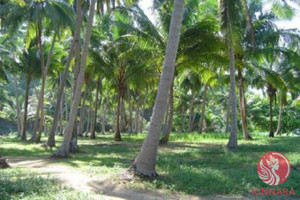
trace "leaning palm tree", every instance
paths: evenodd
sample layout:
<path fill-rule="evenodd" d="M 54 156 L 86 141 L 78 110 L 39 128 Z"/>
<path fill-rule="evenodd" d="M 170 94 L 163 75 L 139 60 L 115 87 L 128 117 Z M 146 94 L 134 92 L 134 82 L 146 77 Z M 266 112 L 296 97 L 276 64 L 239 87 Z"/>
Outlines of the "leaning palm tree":
<path fill-rule="evenodd" d="M 148 134 L 142 146 L 141 150 L 135 160 L 132 166 L 135 173 L 146 176 L 153 177 L 158 175 L 155 170 L 157 150 L 159 143 L 160 130 L 161 130 L 163 118 L 167 108 L 167 104 L 168 92 L 170 88 L 174 74 L 176 57 L 179 41 L 184 10 L 184 0 L 174 0 L 174 8 L 172 13 L 172 17 L 169 32 L 169 37 L 167 45 L 165 58 L 163 71 L 161 77 L 157 95 L 155 102 L 154 110 Z"/>
<path fill-rule="evenodd" d="M 60 147 L 54 156 L 61 157 L 65 157 L 69 155 L 70 149 L 70 144 L 72 137 L 73 130 L 75 121 L 76 119 L 78 107 L 80 102 L 82 86 L 84 81 L 85 68 L 88 54 L 88 49 L 90 42 L 91 33 L 94 17 L 95 7 L 96 1 L 92 0 L 89 12 L 89 18 L 87 26 L 86 32 L 83 49 L 82 48 L 82 53 L 78 78 L 76 86 L 76 90 L 75 95 L 73 99 L 69 119 L 64 136 L 64 139 Z M 78 138 L 74 138 L 75 140 Z"/>

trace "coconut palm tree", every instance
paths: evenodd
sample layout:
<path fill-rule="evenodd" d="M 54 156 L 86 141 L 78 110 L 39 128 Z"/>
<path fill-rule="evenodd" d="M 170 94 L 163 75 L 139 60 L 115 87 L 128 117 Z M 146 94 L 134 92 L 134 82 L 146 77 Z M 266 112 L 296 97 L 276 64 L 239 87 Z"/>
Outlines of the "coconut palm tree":
<path fill-rule="evenodd" d="M 96 1 L 92 0 L 89 12 L 89 18 L 87 26 L 84 44 L 82 51 L 79 74 L 78 79 L 76 86 L 76 92 L 73 100 L 69 119 L 64 136 L 64 139 L 60 147 L 55 155 L 55 156 L 59 157 L 63 157 L 68 156 L 68 155 L 70 151 L 70 144 L 72 137 L 73 130 L 76 116 L 77 116 L 77 112 L 80 101 L 82 86 L 84 79 L 85 68 L 88 54 L 88 47 L 89 47 L 92 28 L 94 17 L 95 7 Z M 77 144 L 76 141 L 75 144 Z M 76 137 L 75 140 L 77 139 Z"/>
<path fill-rule="evenodd" d="M 231 131 L 229 141 L 227 145 L 227 148 L 231 150 L 237 150 L 237 115 L 237 104 L 235 88 L 236 84 L 235 75 L 235 60 L 234 39 L 235 23 L 234 19 L 237 19 L 237 2 L 232 0 L 221 0 L 220 5 L 221 13 L 222 29 L 225 35 L 225 37 L 228 47 L 229 58 L 230 64 L 230 100 L 231 110 L 232 120 Z"/>
<path fill-rule="evenodd" d="M 72 10 L 66 2 L 55 0 L 39 1 L 27 0 L 22 3 L 11 1 L 6 3 L 2 6 L 2 10 L 1 14 L 5 16 L 4 25 L 7 28 L 13 33 L 21 26 L 23 22 L 28 22 L 27 35 L 25 41 L 27 47 L 28 47 L 32 39 L 37 38 L 37 44 L 41 58 L 42 80 L 42 85 L 37 106 L 35 123 L 34 124 L 32 140 L 38 141 L 39 136 L 36 139 L 36 134 L 37 130 L 42 131 L 44 107 L 44 92 L 45 84 L 49 66 L 51 62 L 51 52 L 47 55 L 49 55 L 45 66 L 43 43 L 42 39 L 44 38 L 43 31 L 44 31 L 43 27 L 46 20 L 49 27 L 57 27 L 66 26 L 72 24 L 74 14 Z M 55 41 L 55 37 L 53 37 L 53 44 Z"/>
<path fill-rule="evenodd" d="M 133 164 L 133 169 L 135 173 L 143 175 L 152 177 L 157 175 L 155 170 L 157 150 L 159 142 L 159 137 L 162 124 L 162 120 L 166 110 L 167 102 L 168 92 L 170 88 L 174 74 L 176 57 L 180 36 L 181 30 L 181 26 L 183 17 L 184 9 L 184 0 L 175 0 L 172 15 L 169 33 L 169 37 L 167 45 L 165 58 L 163 71 L 161 77 L 157 95 L 155 102 L 154 110 L 148 134 L 142 146 L 141 150 L 135 160 Z"/>

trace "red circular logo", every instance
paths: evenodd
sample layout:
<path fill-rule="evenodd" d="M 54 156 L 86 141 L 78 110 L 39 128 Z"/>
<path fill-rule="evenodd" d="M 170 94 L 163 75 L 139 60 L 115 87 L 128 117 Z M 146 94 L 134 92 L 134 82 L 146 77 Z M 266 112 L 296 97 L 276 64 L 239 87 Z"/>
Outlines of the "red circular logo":
<path fill-rule="evenodd" d="M 261 158 L 258 163 L 257 168 L 258 175 L 261 180 L 265 183 L 269 185 L 279 185 L 283 183 L 287 180 L 289 176 L 291 171 L 290 164 L 289 160 L 282 154 L 277 152 L 270 152 L 261 157 Z"/>

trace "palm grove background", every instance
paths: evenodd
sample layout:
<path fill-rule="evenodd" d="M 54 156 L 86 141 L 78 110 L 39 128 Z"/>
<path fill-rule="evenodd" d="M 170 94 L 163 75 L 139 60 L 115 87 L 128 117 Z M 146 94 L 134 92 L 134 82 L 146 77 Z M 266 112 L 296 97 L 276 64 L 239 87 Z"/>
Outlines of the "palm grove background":
<path fill-rule="evenodd" d="M 27 0 L 0 1 L 1 30 L 0 35 L 0 99 L 0 134 L 17 134 L 23 140 L 41 143 L 41 137 L 46 134 L 48 146 L 55 146 L 55 134 L 64 134 L 64 141 L 55 156 L 66 156 L 71 152 L 78 152 L 77 136 L 86 136 L 94 139 L 97 133 L 115 132 L 115 141 L 122 141 L 122 133 L 139 133 L 148 131 L 157 92 L 160 75 L 163 70 L 164 59 L 167 60 L 169 27 L 172 31 L 171 18 L 183 24 L 173 30 L 181 31 L 177 54 L 173 55 L 174 63 L 174 78 L 171 72 L 168 80 L 171 88 L 167 90 L 166 109 L 162 122 L 160 143 L 167 143 L 171 132 L 225 133 L 231 132 L 228 149 L 237 149 L 237 132 L 242 133 L 245 140 L 251 139 L 251 132 L 264 132 L 272 137 L 278 134 L 299 134 L 300 119 L 299 81 L 300 75 L 299 38 L 299 30 L 295 29 L 284 30 L 277 27 L 275 21 L 292 19 L 296 11 L 291 4 L 300 2 L 275 0 L 267 3 L 272 7 L 265 11 L 265 1 L 191 0 L 182 1 L 178 1 L 178 10 L 173 9 L 173 1 L 155 0 L 152 8 L 156 18 L 155 25 L 139 6 L 137 1 L 128 0 L 120 1 L 109 1 L 93 0 L 89 1 Z M 175 14 L 178 18 L 172 18 L 172 9 Z M 141 170 L 142 174 L 155 175 Z M 169 45 L 173 42 L 170 36 Z M 165 60 L 165 68 L 169 64 Z"/>

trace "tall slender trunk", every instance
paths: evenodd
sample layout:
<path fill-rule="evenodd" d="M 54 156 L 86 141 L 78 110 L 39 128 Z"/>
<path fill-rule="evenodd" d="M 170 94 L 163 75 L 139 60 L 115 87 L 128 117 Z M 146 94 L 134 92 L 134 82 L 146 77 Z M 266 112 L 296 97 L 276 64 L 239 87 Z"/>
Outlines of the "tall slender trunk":
<path fill-rule="evenodd" d="M 29 91 L 31 79 L 31 76 L 29 75 L 27 75 L 26 80 L 26 84 L 25 99 L 24 108 L 23 121 L 21 137 L 21 140 L 25 141 L 27 138 L 26 132 L 27 118 L 28 105 L 29 95 Z"/>
<path fill-rule="evenodd" d="M 82 20 L 81 12 L 77 12 L 81 9 L 81 0 L 77 0 L 76 4 L 77 10 L 76 30 L 75 31 L 74 37 L 71 43 L 68 57 L 67 58 L 66 65 L 63 74 L 62 79 L 60 83 L 58 95 L 55 109 L 53 123 L 51 129 L 51 131 L 48 138 L 48 145 L 51 147 L 55 146 L 55 132 L 57 128 L 59 113 L 60 105 L 62 102 L 63 95 L 64 93 L 67 76 L 69 72 L 69 69 L 75 48 L 75 44 L 79 43 L 80 37 L 80 32 L 81 28 Z M 68 121 L 67 116 L 68 116 L 67 107 L 67 98 L 65 98 L 66 114 L 66 122 Z"/>
<path fill-rule="evenodd" d="M 103 102 L 102 111 L 102 126 L 101 130 L 102 134 L 105 134 L 106 130 L 105 131 L 106 123 L 106 111 L 107 107 L 106 109 L 107 105 L 106 106 L 107 102 L 107 96 L 106 99 L 104 103 Z"/>
<path fill-rule="evenodd" d="M 77 112 L 80 101 L 82 85 L 84 80 L 85 67 L 87 59 L 89 43 L 90 43 L 91 31 L 93 23 L 95 8 L 95 0 L 91 0 L 90 10 L 90 14 L 87 25 L 84 44 L 82 52 L 81 62 L 79 75 L 77 83 L 76 92 L 73 100 L 69 119 L 66 130 L 64 135 L 64 139 L 60 147 L 55 155 L 59 157 L 63 157 L 68 156 L 70 149 L 70 144 L 76 116 L 77 116 Z"/>
<path fill-rule="evenodd" d="M 235 87 L 236 87 L 235 72 L 235 55 L 233 41 L 233 35 L 232 31 L 233 31 L 231 24 L 229 11 L 230 10 L 226 9 L 226 14 L 229 22 L 228 23 L 228 32 L 227 36 L 228 42 L 230 61 L 230 97 L 231 113 L 232 117 L 231 126 L 230 137 L 228 142 L 227 147 L 230 150 L 237 150 L 237 136 L 238 132 L 237 123 L 237 103 Z"/>
<path fill-rule="evenodd" d="M 144 125 L 144 112 L 147 99 L 147 95 L 144 96 L 144 101 L 142 105 L 141 115 L 140 120 L 141 118 L 140 125 L 140 131 L 138 132 L 143 133 Z"/>
<path fill-rule="evenodd" d="M 92 113 L 91 103 L 88 108 L 89 108 L 87 123 L 86 129 L 86 133 L 90 133 L 89 132 L 90 130 L 90 126 Z M 87 138 L 87 134 L 86 135 Z"/>
<path fill-rule="evenodd" d="M 43 70 L 42 71 L 42 84 L 39 98 L 40 104 L 40 110 L 37 112 L 40 112 L 40 121 L 38 129 L 38 133 L 34 139 L 32 136 L 31 140 L 33 140 L 37 143 L 40 142 L 41 138 L 41 135 L 43 131 L 44 125 L 44 98 L 45 86 L 48 73 L 50 65 L 51 65 L 51 58 L 52 56 L 56 38 L 56 33 L 55 31 L 53 38 L 50 50 L 48 53 L 48 55 L 46 65 L 45 65 Z"/>
<path fill-rule="evenodd" d="M 137 134 L 138 133 L 139 121 L 139 108 L 138 103 L 135 108 L 135 118 L 134 129 L 134 133 Z"/>
<path fill-rule="evenodd" d="M 116 121 L 116 127 L 114 139 L 116 141 L 122 141 L 121 135 L 120 132 L 120 120 L 121 104 L 121 95 L 120 93 L 122 92 L 118 91 L 118 99 L 117 106 Z"/>
<path fill-rule="evenodd" d="M 79 127 L 78 135 L 81 136 L 83 136 L 84 122 L 86 109 L 85 109 L 86 93 L 88 92 L 84 91 L 83 90 L 83 94 L 81 106 L 80 116 Z"/>
<path fill-rule="evenodd" d="M 21 135 L 22 127 L 22 119 L 20 106 L 19 101 L 18 85 L 18 81 L 16 76 L 15 75 L 13 76 L 14 80 L 14 84 L 15 96 L 16 100 L 17 116 L 17 123 L 18 133 L 18 137 L 22 136 Z"/>
<path fill-rule="evenodd" d="M 59 119 L 59 124 L 60 122 L 59 127 L 60 127 L 59 131 L 60 135 L 63 131 L 63 119 L 64 115 L 63 108 L 63 97 L 61 100 L 59 111 L 60 111 L 59 114 L 60 112 Z M 49 136 L 51 133 L 51 131 L 52 125 L 50 129 Z"/>
<path fill-rule="evenodd" d="M 43 45 L 42 38 L 42 22 L 39 21 L 37 24 L 37 32 L 36 30 L 37 36 L 37 47 L 38 47 L 41 60 L 41 64 L 42 80 L 42 87 L 43 87 L 44 80 L 45 64 L 44 57 L 44 53 L 42 43 Z M 32 136 L 30 140 L 33 141 L 35 140 L 37 131 L 38 131 L 41 118 L 43 118 L 44 117 L 40 115 L 43 114 L 40 112 L 43 106 L 43 96 L 44 96 L 42 88 L 41 87 L 41 89 L 38 100 L 38 104 L 36 112 L 35 119 L 34 123 Z"/>
<path fill-rule="evenodd" d="M 244 140 L 250 140 L 253 138 L 249 135 L 248 130 L 247 120 L 246 111 L 246 101 L 244 87 L 244 82 L 243 78 L 242 71 L 241 69 L 238 69 L 238 73 L 239 85 L 238 83 L 239 89 L 239 95 L 240 107 L 240 111 L 242 126 Z"/>
<path fill-rule="evenodd" d="M 247 24 L 247 28 L 250 35 L 250 41 L 253 49 L 255 46 L 255 36 L 253 24 L 250 12 L 248 7 L 247 2 L 246 0 L 242 0 L 241 2 L 244 9 L 246 13 Z"/>
<path fill-rule="evenodd" d="M 181 125 L 181 131 L 182 133 L 185 132 L 185 122 L 186 112 L 187 108 L 186 110 L 185 106 L 182 107 L 183 110 L 182 110 Z"/>
<path fill-rule="evenodd" d="M 100 85 L 102 80 L 100 79 L 99 78 L 97 85 L 96 94 L 95 109 L 93 121 L 94 121 L 93 126 L 91 130 L 91 134 L 90 138 L 93 139 L 97 138 L 96 137 L 95 130 L 97 119 L 98 104 L 99 102 L 98 103 L 99 99 L 99 93 Z"/>
<path fill-rule="evenodd" d="M 58 93 L 55 110 L 53 120 L 53 122 L 50 133 L 49 134 L 47 143 L 50 147 L 54 147 L 55 145 L 55 133 L 57 128 L 59 116 L 61 105 L 63 102 L 63 97 L 65 89 L 66 81 L 69 70 L 69 69 L 73 55 L 75 43 L 75 39 L 74 38 L 70 46 L 69 54 L 67 58 L 66 64 L 60 83 L 58 91 Z M 68 120 L 68 114 L 67 99 L 65 96 L 64 101 L 65 99 L 66 115 L 66 123 Z"/>
<path fill-rule="evenodd" d="M 281 131 L 281 123 L 283 110 L 284 106 L 282 101 L 281 99 L 279 113 L 277 127 L 277 131 L 276 129 L 275 135 L 279 135 Z"/>
<path fill-rule="evenodd" d="M 79 1 L 81 2 L 77 2 L 76 7 L 77 7 L 76 12 L 77 16 L 78 29 L 79 29 L 75 36 L 75 42 L 74 53 L 75 61 L 73 71 L 74 76 L 73 77 L 73 85 L 72 98 L 74 98 L 77 90 L 78 85 L 78 80 L 80 71 L 81 59 L 81 50 L 80 37 L 82 22 L 82 17 L 85 14 L 86 10 L 82 11 L 81 0 Z M 70 145 L 70 149 L 71 153 L 75 153 L 79 151 L 77 143 L 77 126 L 79 123 L 77 120 L 78 110 L 77 110 L 74 124 L 72 136 Z M 79 98 L 80 98 L 79 103 L 81 99 L 81 94 Z"/>
<path fill-rule="evenodd" d="M 193 119 L 194 113 L 193 115 L 194 105 L 194 99 L 192 99 L 190 100 L 189 109 L 189 130 L 188 128 L 189 132 L 192 132 L 193 130 L 193 121 L 194 123 Z"/>
<path fill-rule="evenodd" d="M 167 101 L 168 95 L 172 82 L 174 75 L 175 66 L 176 58 L 181 30 L 184 8 L 184 0 L 174 0 L 174 8 L 172 14 L 168 40 L 163 70 L 161 76 L 157 94 L 152 118 L 151 119 L 150 127 L 146 138 L 139 153 L 134 162 L 132 167 L 135 173 L 150 177 L 157 176 L 155 168 L 156 164 L 157 150 L 159 143 L 159 139 L 162 125 L 162 121 L 167 108 Z"/>
<path fill-rule="evenodd" d="M 201 111 L 201 115 L 199 123 L 198 133 L 201 134 L 203 133 L 203 125 L 205 118 L 205 112 L 207 97 L 206 99 L 207 94 L 207 90 L 209 86 L 208 84 L 209 83 L 205 84 L 203 94 L 203 98 Z"/>
<path fill-rule="evenodd" d="M 230 125 L 230 105 L 229 102 L 226 106 L 225 119 L 226 119 L 225 126 L 225 131 L 223 132 L 227 133 L 230 132 L 230 128 L 231 130 Z"/>
<path fill-rule="evenodd" d="M 172 131 L 173 123 L 174 106 L 174 78 L 170 88 L 169 97 L 169 116 L 168 121 L 167 128 L 166 132 L 160 140 L 160 144 L 167 144 L 169 140 L 170 135 Z"/>
<path fill-rule="evenodd" d="M 269 95 L 269 137 L 274 137 L 273 122 L 273 95 Z"/>
<path fill-rule="evenodd" d="M 133 131 L 133 107 L 129 92 L 128 93 L 128 97 L 129 111 L 129 133 L 132 133 Z"/>

